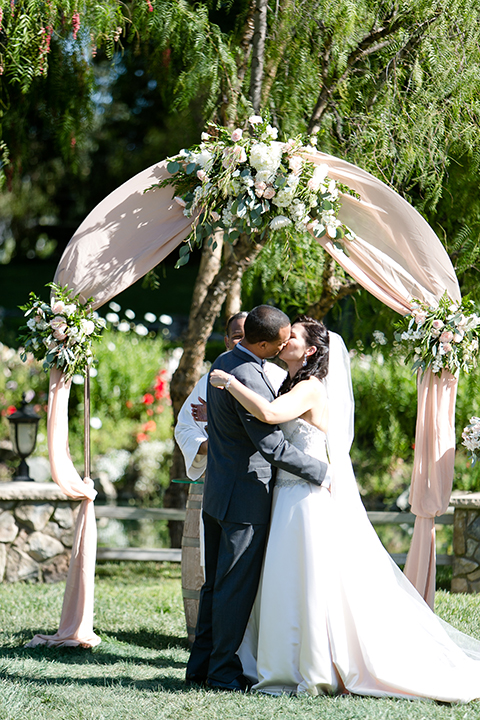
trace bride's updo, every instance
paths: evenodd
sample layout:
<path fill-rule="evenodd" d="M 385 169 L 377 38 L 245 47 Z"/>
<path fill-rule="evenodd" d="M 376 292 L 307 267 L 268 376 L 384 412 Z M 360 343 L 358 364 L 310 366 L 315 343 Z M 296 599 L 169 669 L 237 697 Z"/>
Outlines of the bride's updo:
<path fill-rule="evenodd" d="M 316 352 L 306 358 L 306 365 L 299 369 L 292 379 L 288 374 L 279 391 L 279 395 L 288 392 L 295 385 L 299 382 L 313 376 L 321 380 L 327 376 L 329 364 L 329 336 L 328 331 L 324 324 L 306 315 L 301 315 L 295 319 L 292 325 L 301 324 L 304 330 L 305 340 L 308 347 L 312 346 L 316 346 Z"/>

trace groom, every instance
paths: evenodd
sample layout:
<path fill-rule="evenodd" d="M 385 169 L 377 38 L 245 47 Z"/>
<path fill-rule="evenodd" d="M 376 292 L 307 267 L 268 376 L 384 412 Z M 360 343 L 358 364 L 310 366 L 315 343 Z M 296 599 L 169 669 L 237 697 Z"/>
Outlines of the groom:
<path fill-rule="evenodd" d="M 287 442 L 278 426 L 267 425 L 253 417 L 226 391 L 209 386 L 207 407 L 209 439 L 207 470 L 203 503 L 203 518 L 205 530 L 205 583 L 201 591 L 196 635 L 187 667 L 186 683 L 200 683 L 218 689 L 243 691 L 248 687 L 237 652 L 243 637 L 258 587 L 269 521 L 275 468 L 279 467 L 319 486 L 325 478 L 328 465 L 301 452 Z M 244 338 L 232 351 L 220 356 L 212 366 L 232 374 L 253 390 L 270 401 L 274 399 L 275 393 L 263 370 L 265 360 L 279 354 L 290 338 L 290 320 L 281 310 L 264 304 L 253 309 L 245 319 Z"/>

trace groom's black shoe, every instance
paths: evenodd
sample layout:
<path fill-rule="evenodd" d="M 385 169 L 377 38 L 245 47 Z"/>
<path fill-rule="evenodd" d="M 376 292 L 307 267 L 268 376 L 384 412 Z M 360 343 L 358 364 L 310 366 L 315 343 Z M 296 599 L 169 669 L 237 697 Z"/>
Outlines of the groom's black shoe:
<path fill-rule="evenodd" d="M 187 673 L 185 680 L 186 685 L 189 686 L 194 686 L 192 685 L 201 686 L 205 686 L 205 685 L 207 681 L 206 677 L 201 676 L 197 675 L 188 675 Z"/>
<path fill-rule="evenodd" d="M 251 685 L 247 679 L 242 674 L 229 683 L 222 683 L 218 681 L 214 680 L 208 679 L 206 684 L 208 689 L 209 688 L 213 690 L 222 691 L 239 692 L 244 693 L 248 691 Z"/>

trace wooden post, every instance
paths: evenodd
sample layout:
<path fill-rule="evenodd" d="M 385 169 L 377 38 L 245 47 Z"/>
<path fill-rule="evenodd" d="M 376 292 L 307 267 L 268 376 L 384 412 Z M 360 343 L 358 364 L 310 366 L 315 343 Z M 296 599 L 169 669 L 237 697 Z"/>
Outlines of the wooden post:
<path fill-rule="evenodd" d="M 89 368 L 87 365 L 86 369 L 84 387 L 84 478 L 90 477 L 91 468 L 90 453 L 90 377 Z"/>

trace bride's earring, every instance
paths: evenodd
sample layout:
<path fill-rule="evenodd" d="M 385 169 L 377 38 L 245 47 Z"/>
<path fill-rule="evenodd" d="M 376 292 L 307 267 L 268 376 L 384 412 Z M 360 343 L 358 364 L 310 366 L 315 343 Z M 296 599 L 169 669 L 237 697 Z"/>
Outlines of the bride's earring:
<path fill-rule="evenodd" d="M 302 365 L 302 367 L 305 367 L 307 364 L 307 353 L 305 353 Z"/>

